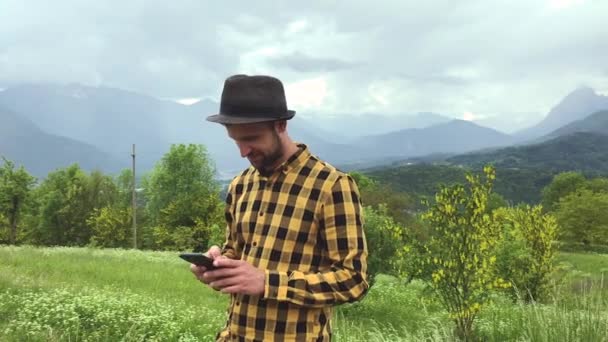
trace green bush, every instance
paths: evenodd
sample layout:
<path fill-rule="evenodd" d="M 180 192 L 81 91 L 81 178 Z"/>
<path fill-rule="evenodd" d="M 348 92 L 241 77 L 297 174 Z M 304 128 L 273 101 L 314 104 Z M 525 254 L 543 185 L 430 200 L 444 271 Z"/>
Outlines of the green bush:
<path fill-rule="evenodd" d="M 370 284 L 373 284 L 375 276 L 380 273 L 395 275 L 397 274 L 394 262 L 393 261 L 400 242 L 393 237 L 393 231 L 400 229 L 397 224 L 387 212 L 386 206 L 380 205 L 378 210 L 368 207 L 364 207 L 364 220 L 365 224 L 364 228 L 368 245 L 368 277 Z"/>
<path fill-rule="evenodd" d="M 509 281 L 513 287 L 512 295 L 522 296 L 525 301 L 542 300 L 547 293 L 549 277 L 553 269 L 553 263 L 556 251 L 554 242 L 556 241 L 558 232 L 556 220 L 551 214 L 544 214 L 541 206 L 531 207 L 527 205 L 514 208 L 502 208 L 495 211 L 494 216 L 495 220 L 503 225 L 503 235 L 498 246 L 497 265 L 497 270 L 500 277 Z"/>

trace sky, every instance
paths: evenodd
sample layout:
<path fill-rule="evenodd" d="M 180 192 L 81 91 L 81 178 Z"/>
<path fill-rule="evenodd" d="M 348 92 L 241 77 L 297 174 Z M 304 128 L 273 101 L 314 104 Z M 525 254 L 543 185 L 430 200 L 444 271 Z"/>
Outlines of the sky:
<path fill-rule="evenodd" d="M 328 1 L 314 0 L 298 5 L 290 1 L 212 1 L 190 0 L 173 1 L 143 0 L 0 0 L 0 89 L 23 83 L 36 82 L 116 87 L 157 97 L 191 103 L 202 98 L 219 99 L 224 79 L 233 74 L 267 74 L 276 76 L 284 82 L 289 106 L 305 117 L 319 117 L 369 114 L 408 115 L 420 112 L 433 112 L 460 119 L 479 121 L 504 131 L 513 131 L 537 122 L 568 93 L 580 86 L 590 86 L 603 95 L 608 93 L 608 0 L 524 0 Z"/>

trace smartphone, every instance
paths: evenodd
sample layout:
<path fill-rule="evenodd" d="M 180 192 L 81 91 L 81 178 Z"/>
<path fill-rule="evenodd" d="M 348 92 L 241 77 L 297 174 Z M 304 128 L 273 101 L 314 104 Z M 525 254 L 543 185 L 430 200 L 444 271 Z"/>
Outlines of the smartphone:
<path fill-rule="evenodd" d="M 213 259 L 210 258 L 200 253 L 182 253 L 178 255 L 182 259 L 198 266 L 203 266 L 208 270 L 212 270 L 217 268 L 213 265 Z"/>

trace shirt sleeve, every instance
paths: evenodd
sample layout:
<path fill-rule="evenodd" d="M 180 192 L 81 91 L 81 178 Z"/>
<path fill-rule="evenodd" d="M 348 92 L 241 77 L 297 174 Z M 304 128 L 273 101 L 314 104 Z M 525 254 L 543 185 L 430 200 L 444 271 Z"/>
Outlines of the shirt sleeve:
<path fill-rule="evenodd" d="M 272 270 L 266 270 L 264 298 L 290 302 L 294 304 L 311 307 L 318 307 L 356 301 L 363 297 L 369 288 L 367 281 L 367 245 L 363 229 L 362 209 L 358 189 L 353 179 L 347 175 L 343 175 L 336 182 L 322 204 L 322 213 L 319 227 L 327 255 L 331 262 L 331 267 L 326 271 L 310 273 L 295 271 L 284 272 Z"/>
<path fill-rule="evenodd" d="M 226 198 L 225 212 L 226 228 L 225 237 L 225 241 L 222 250 L 222 255 L 227 257 L 231 259 L 240 259 L 240 249 L 238 246 L 238 240 L 235 234 L 236 231 L 233 226 L 234 224 L 234 212 L 235 204 L 236 200 L 234 190 L 234 185 L 232 182 L 228 190 Z"/>

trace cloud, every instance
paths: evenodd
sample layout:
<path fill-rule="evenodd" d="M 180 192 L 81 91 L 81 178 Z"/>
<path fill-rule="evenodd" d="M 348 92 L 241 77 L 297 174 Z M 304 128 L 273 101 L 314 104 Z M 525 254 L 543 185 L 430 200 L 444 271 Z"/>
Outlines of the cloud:
<path fill-rule="evenodd" d="M 289 104 L 294 108 L 313 108 L 318 109 L 323 103 L 328 94 L 327 83 L 323 77 L 318 77 L 320 78 L 308 79 L 285 85 L 286 96 Z"/>
<path fill-rule="evenodd" d="M 311 84 L 315 92 L 306 99 L 305 90 L 291 96 L 295 105 L 327 114 L 376 112 L 389 113 L 411 113 L 431 111 L 459 118 L 467 111 L 479 115 L 508 118 L 509 113 L 528 113 L 529 121 L 536 121 L 578 84 L 587 84 L 596 89 L 608 90 L 608 80 L 604 56 L 608 55 L 608 27 L 605 23 L 608 1 L 554 0 L 482 1 L 455 2 L 448 0 L 417 2 L 382 0 L 371 6 L 365 1 L 331 2 L 316 0 L 300 6 L 292 2 L 258 2 L 254 7 L 235 2 L 208 2 L 186 0 L 175 3 L 157 0 L 146 1 L 90 0 L 5 0 L 0 2 L 0 88 L 22 82 L 73 82 L 122 88 L 162 98 L 218 98 L 225 77 L 238 73 L 260 73 L 278 75 L 286 85 Z M 496 120 L 506 125 L 510 120 Z"/>
<path fill-rule="evenodd" d="M 273 58 L 269 62 L 277 66 L 290 68 L 297 72 L 329 72 L 353 68 L 357 64 L 348 62 L 335 58 L 318 58 L 312 57 L 300 52 L 295 52 L 290 54 Z"/>
<path fill-rule="evenodd" d="M 585 0 L 549 0 L 549 6 L 554 9 L 566 9 L 570 7 L 582 4 Z"/>

